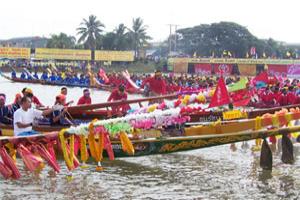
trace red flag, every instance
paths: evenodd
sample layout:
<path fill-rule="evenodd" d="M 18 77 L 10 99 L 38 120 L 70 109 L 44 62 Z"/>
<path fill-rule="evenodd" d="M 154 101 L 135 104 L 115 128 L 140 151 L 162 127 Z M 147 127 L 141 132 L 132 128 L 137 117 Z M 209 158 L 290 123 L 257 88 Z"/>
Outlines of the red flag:
<path fill-rule="evenodd" d="M 237 101 L 232 104 L 236 107 L 247 106 L 249 103 L 251 99 L 250 97 L 239 101 Z"/>
<path fill-rule="evenodd" d="M 266 71 L 265 71 L 261 73 L 255 77 L 252 81 L 254 83 L 259 81 L 263 82 L 268 83 L 268 75 Z"/>
<path fill-rule="evenodd" d="M 225 82 L 222 76 L 221 76 L 218 82 L 216 89 L 209 105 L 209 108 L 214 107 L 221 106 L 225 104 L 229 104 L 230 102 L 230 100 L 228 92 L 226 87 Z"/>

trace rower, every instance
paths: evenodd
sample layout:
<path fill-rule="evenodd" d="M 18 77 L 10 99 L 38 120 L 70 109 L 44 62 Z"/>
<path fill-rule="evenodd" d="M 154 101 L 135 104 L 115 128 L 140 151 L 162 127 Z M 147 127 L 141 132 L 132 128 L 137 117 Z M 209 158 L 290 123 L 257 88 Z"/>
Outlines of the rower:
<path fill-rule="evenodd" d="M 20 108 L 20 107 L 22 96 L 19 92 L 17 95 L 16 93 L 15 99 L 11 106 L 11 112 L 13 113 Z"/>
<path fill-rule="evenodd" d="M 30 98 L 36 107 L 44 107 L 44 106 L 36 96 L 34 96 L 33 91 L 29 88 L 23 88 L 22 92 L 24 97 L 25 96 L 26 96 Z"/>
<path fill-rule="evenodd" d="M 16 71 L 14 69 L 11 73 L 11 77 L 14 79 L 17 78 Z"/>
<path fill-rule="evenodd" d="M 7 107 L 9 106 L 5 106 L 6 98 L 5 94 L 0 94 L 0 123 L 5 124 L 12 124 L 12 115 L 9 108 Z"/>
<path fill-rule="evenodd" d="M 122 83 L 118 88 L 118 89 L 113 90 L 107 100 L 108 102 L 119 101 L 126 101 L 127 99 L 127 93 L 125 91 L 125 87 Z M 127 104 L 122 104 L 124 105 L 116 106 L 112 106 L 112 112 L 113 114 L 122 115 L 127 112 L 130 108 L 131 107 Z"/>
<path fill-rule="evenodd" d="M 67 96 L 68 92 L 67 87 L 62 87 L 61 90 L 61 94 L 65 96 L 67 99 Z M 74 101 L 72 100 L 68 102 L 67 102 L 65 106 L 68 106 L 74 103 Z"/>
<path fill-rule="evenodd" d="M 39 79 L 37 72 L 36 70 L 33 76 L 35 79 Z"/>
<path fill-rule="evenodd" d="M 21 79 L 25 80 L 26 79 L 26 75 L 23 71 L 20 76 Z"/>
<path fill-rule="evenodd" d="M 57 96 L 56 97 L 55 105 L 53 106 L 53 110 L 52 114 L 50 118 L 50 124 L 53 125 L 70 125 L 73 123 L 66 117 L 67 111 L 67 107 L 65 107 L 66 101 L 66 99 L 64 95 L 61 94 Z"/>
<path fill-rule="evenodd" d="M 40 118 L 44 116 L 44 117 L 52 113 L 53 111 L 54 110 L 50 109 L 42 111 L 35 109 L 31 107 L 32 102 L 30 98 L 26 96 L 23 96 L 21 100 L 21 108 L 17 110 L 14 114 L 14 118 L 13 122 L 14 128 L 14 135 L 16 136 L 20 136 L 33 135 L 38 133 L 34 131 L 33 131 L 32 127 L 35 119 Z"/>
<path fill-rule="evenodd" d="M 41 76 L 41 80 L 47 81 L 48 79 L 48 73 L 47 72 L 43 72 Z"/>
<path fill-rule="evenodd" d="M 83 92 L 83 96 L 81 97 L 80 98 L 78 101 L 77 105 L 87 105 L 91 104 L 91 100 L 90 93 L 88 89 L 84 89 Z"/>

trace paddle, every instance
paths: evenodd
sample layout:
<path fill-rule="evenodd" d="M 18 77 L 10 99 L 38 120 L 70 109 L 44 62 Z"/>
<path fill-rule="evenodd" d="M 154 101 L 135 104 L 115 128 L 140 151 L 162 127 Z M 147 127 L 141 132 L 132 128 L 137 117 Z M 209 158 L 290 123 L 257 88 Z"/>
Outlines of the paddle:
<path fill-rule="evenodd" d="M 170 95 L 165 95 L 152 97 L 136 99 L 123 101 L 118 101 L 102 103 L 87 105 L 80 105 L 76 106 L 68 107 L 68 110 L 71 114 L 77 112 L 81 111 L 97 109 L 102 108 L 116 106 L 127 104 L 139 103 L 140 102 L 151 101 L 163 99 L 174 98 L 178 96 L 178 94 L 168 94 Z"/>
<path fill-rule="evenodd" d="M 294 163 L 293 146 L 292 142 L 288 136 L 286 135 L 288 134 L 282 134 L 282 141 L 281 139 L 282 145 L 282 154 L 281 159 L 283 163 L 288 164 L 292 164 Z"/>
<path fill-rule="evenodd" d="M 261 150 L 260 160 L 260 164 L 261 168 L 263 168 L 265 170 L 272 170 L 273 159 L 272 156 L 272 152 L 268 143 L 266 139 L 267 138 L 263 138 L 263 142 Z"/>

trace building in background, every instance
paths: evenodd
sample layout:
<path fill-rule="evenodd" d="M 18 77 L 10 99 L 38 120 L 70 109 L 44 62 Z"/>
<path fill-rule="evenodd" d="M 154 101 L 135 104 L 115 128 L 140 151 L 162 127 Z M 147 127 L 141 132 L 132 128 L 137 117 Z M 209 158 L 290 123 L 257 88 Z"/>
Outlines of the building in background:
<path fill-rule="evenodd" d="M 45 48 L 47 44 L 48 40 L 48 38 L 44 37 L 34 36 L 36 37 L 26 37 L 14 38 L 6 40 L 0 40 L 0 47 L 17 47 L 34 48 Z"/>

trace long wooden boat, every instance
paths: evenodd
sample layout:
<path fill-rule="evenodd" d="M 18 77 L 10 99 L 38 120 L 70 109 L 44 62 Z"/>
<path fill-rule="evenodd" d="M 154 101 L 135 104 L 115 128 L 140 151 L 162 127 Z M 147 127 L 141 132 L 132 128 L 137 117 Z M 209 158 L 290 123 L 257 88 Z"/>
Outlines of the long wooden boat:
<path fill-rule="evenodd" d="M 82 84 L 76 83 L 78 84 L 73 84 L 61 82 L 56 82 L 48 81 L 37 79 L 32 79 L 30 80 L 18 78 L 12 78 L 4 74 L 0 71 L 0 75 L 6 79 L 12 82 L 22 83 L 31 84 L 36 84 L 54 86 L 59 86 L 74 87 L 85 88 L 98 89 L 102 90 L 109 91 L 111 92 L 114 88 L 113 86 L 109 85 L 90 85 Z M 130 94 L 140 94 L 134 89 L 129 89 L 127 90 L 126 91 Z"/>
<path fill-rule="evenodd" d="M 139 140 L 133 140 L 131 141 L 133 145 L 135 152 L 134 156 L 143 156 L 157 154 L 161 154 L 177 152 L 182 151 L 192 150 L 209 147 L 226 144 L 250 140 L 254 139 L 261 138 L 283 134 L 287 134 L 300 131 L 300 126 L 294 126 L 296 127 L 291 127 L 268 130 L 254 131 L 248 131 L 232 133 L 216 134 L 211 134 L 191 136 L 167 137 L 155 138 L 151 138 Z M 4 136 L 0 137 L 0 143 L 11 142 L 16 143 L 20 142 L 25 139 L 31 141 L 29 140 L 37 141 L 42 140 L 45 138 L 57 138 L 58 132 L 51 132 L 53 133 L 34 135 L 36 136 L 26 136 L 12 137 Z M 112 146 L 114 153 L 115 157 L 130 157 L 132 156 L 123 151 L 120 141 L 112 141 Z M 107 156 L 105 152 L 103 156 Z"/>

